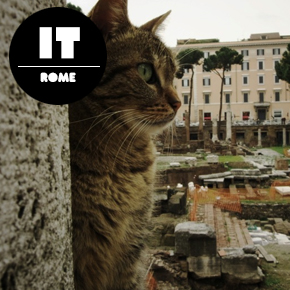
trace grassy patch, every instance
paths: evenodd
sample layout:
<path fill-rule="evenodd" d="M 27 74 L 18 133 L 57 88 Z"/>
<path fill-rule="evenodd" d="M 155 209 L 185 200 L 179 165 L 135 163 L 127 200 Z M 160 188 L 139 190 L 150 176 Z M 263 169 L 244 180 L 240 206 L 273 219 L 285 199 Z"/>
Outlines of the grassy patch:
<path fill-rule="evenodd" d="M 227 155 L 225 156 L 219 156 L 219 162 L 223 163 L 230 162 L 243 162 L 244 160 L 241 156 L 237 155 L 238 156 Z"/>
<path fill-rule="evenodd" d="M 283 155 L 284 155 L 284 149 L 288 149 L 286 150 L 290 149 L 290 147 L 287 147 L 278 146 L 274 147 L 272 147 L 268 148 L 271 149 Z"/>

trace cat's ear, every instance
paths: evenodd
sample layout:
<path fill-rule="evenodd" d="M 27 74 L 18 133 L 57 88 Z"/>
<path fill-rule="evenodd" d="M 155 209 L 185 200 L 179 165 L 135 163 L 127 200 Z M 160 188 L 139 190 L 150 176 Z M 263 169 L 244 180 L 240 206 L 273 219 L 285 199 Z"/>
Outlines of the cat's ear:
<path fill-rule="evenodd" d="M 116 30 L 120 30 L 125 27 L 131 25 L 128 17 L 127 0 L 99 0 L 89 13 L 88 16 L 96 25 L 102 33 L 105 40 L 115 33 Z"/>
<path fill-rule="evenodd" d="M 150 21 L 140 27 L 142 29 L 147 30 L 153 33 L 155 33 L 158 28 L 171 12 L 171 10 L 166 13 L 158 17 L 157 17 Z"/>

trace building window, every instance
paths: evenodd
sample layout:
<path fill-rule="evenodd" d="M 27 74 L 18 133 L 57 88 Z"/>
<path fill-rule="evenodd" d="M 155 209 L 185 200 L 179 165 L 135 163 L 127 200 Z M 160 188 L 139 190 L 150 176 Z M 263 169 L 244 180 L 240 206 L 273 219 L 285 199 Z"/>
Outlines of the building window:
<path fill-rule="evenodd" d="M 189 103 L 189 99 L 188 95 L 183 95 L 183 100 L 184 100 L 183 104 L 188 104 Z"/>
<path fill-rule="evenodd" d="M 204 52 L 204 58 L 208 58 L 210 56 L 210 52 Z"/>
<path fill-rule="evenodd" d="M 274 60 L 274 70 L 275 68 L 277 63 L 279 63 L 279 60 Z"/>
<path fill-rule="evenodd" d="M 203 78 L 203 86 L 210 86 L 210 78 Z"/>
<path fill-rule="evenodd" d="M 230 94 L 226 93 L 225 96 L 225 101 L 226 103 L 230 103 Z"/>
<path fill-rule="evenodd" d="M 274 48 L 273 51 L 273 55 L 280 55 L 280 48 Z"/>
<path fill-rule="evenodd" d="M 260 55 L 264 55 L 264 49 L 258 49 L 257 52 L 258 57 Z"/>
<path fill-rule="evenodd" d="M 188 87 L 189 85 L 189 79 L 183 79 L 182 82 L 182 86 L 184 87 Z"/>
<path fill-rule="evenodd" d="M 264 62 L 262 61 L 258 61 L 258 68 L 259 70 L 263 70 L 264 68 Z"/>
<path fill-rule="evenodd" d="M 274 76 L 274 81 L 275 83 L 279 83 L 279 79 L 277 75 Z"/>
<path fill-rule="evenodd" d="M 242 112 L 242 119 L 245 120 L 249 120 L 250 116 L 250 112 L 248 111 L 244 111 L 246 112 Z"/>
<path fill-rule="evenodd" d="M 274 116 L 273 115 L 274 119 L 276 119 L 280 120 L 282 117 L 282 111 L 281 110 L 277 110 L 273 112 Z"/>
<path fill-rule="evenodd" d="M 225 77 L 224 82 L 225 85 L 231 85 L 231 77 Z"/>
<path fill-rule="evenodd" d="M 244 93 L 243 96 L 245 104 L 246 103 L 248 102 L 248 93 Z"/>
<path fill-rule="evenodd" d="M 259 84 L 264 84 L 264 76 L 258 76 Z"/>
<path fill-rule="evenodd" d="M 259 94 L 259 102 L 262 103 L 264 102 L 264 94 L 265 93 L 261 92 Z"/>
<path fill-rule="evenodd" d="M 188 68 L 184 68 L 184 73 L 189 73 L 189 69 Z"/>
<path fill-rule="evenodd" d="M 275 101 L 278 102 L 280 101 L 280 92 L 275 92 Z"/>
<path fill-rule="evenodd" d="M 248 56 L 249 55 L 249 51 L 247 50 L 241 50 L 241 54 L 244 56 Z"/>
<path fill-rule="evenodd" d="M 243 84 L 246 85 L 248 84 L 248 76 L 243 76 Z"/>
<path fill-rule="evenodd" d="M 205 94 L 204 96 L 205 102 L 205 104 L 209 104 L 210 102 L 210 95 L 209 94 Z"/>
<path fill-rule="evenodd" d="M 205 112 L 204 115 L 204 120 L 209 120 L 210 122 L 211 118 L 211 113 L 209 112 Z"/>
<path fill-rule="evenodd" d="M 190 140 L 198 140 L 198 134 L 196 133 L 190 133 Z"/>
<path fill-rule="evenodd" d="M 249 70 L 249 62 L 243 62 L 242 66 L 242 70 L 245 71 L 245 70 Z"/>

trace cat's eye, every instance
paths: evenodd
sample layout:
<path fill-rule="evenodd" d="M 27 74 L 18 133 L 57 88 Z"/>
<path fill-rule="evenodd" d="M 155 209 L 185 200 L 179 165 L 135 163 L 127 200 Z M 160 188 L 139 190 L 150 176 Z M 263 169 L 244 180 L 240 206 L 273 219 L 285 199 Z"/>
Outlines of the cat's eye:
<path fill-rule="evenodd" d="M 142 79 L 149 84 L 151 84 L 155 83 L 157 79 L 156 76 L 154 69 L 152 65 L 147 63 L 143 63 L 138 65 L 138 72 Z"/>

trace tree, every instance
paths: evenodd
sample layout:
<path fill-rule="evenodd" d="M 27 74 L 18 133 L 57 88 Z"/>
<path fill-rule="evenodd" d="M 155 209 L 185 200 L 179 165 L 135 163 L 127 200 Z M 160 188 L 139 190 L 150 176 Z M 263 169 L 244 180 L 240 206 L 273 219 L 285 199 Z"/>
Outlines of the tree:
<path fill-rule="evenodd" d="M 194 65 L 199 65 L 200 59 L 203 58 L 204 54 L 202 51 L 194 49 L 186 49 L 184 50 L 179 52 L 177 56 L 177 60 L 179 63 L 180 68 L 179 69 L 176 74 L 176 77 L 180 79 L 183 77 L 184 73 L 184 69 L 188 69 L 191 70 L 190 89 L 190 94 L 188 106 L 188 118 L 186 121 L 186 129 L 187 143 L 190 139 L 190 123 L 191 113 L 192 95 L 193 83 L 194 69 Z"/>
<path fill-rule="evenodd" d="M 225 81 L 225 72 L 231 69 L 231 65 L 236 64 L 242 65 L 243 61 L 243 55 L 239 54 L 236 50 L 231 49 L 227 47 L 223 47 L 213 55 L 211 55 L 207 58 L 204 61 L 204 70 L 211 72 L 213 72 L 221 78 L 220 101 L 219 117 L 218 128 L 218 137 L 219 135 L 221 123 L 222 108 L 223 100 L 223 88 Z"/>
<path fill-rule="evenodd" d="M 276 63 L 275 68 L 278 78 L 285 81 L 289 84 L 290 84 L 290 44 L 288 44 L 287 49 L 288 50 L 284 52 L 282 56 L 283 56 L 280 62 Z"/>
<path fill-rule="evenodd" d="M 69 2 L 68 4 L 67 2 L 67 6 L 66 4 L 67 8 L 69 8 L 75 10 L 79 12 L 83 13 L 81 7 L 77 6 L 76 6 L 73 4 Z"/>

